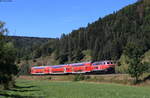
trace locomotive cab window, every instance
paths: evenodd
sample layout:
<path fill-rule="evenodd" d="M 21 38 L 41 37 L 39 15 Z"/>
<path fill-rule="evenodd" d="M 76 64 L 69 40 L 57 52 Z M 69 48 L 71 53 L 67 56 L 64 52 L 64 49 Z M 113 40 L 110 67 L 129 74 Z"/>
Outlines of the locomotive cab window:
<path fill-rule="evenodd" d="M 111 62 L 107 62 L 107 64 L 111 64 Z"/>

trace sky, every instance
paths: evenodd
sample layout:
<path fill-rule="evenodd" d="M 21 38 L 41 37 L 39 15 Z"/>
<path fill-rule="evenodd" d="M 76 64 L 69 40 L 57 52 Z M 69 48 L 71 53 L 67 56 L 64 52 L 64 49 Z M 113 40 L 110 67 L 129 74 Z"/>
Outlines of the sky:
<path fill-rule="evenodd" d="M 53 38 L 60 37 L 62 33 L 68 34 L 69 33 L 73 30 L 77 29 L 81 27 L 86 27 L 88 23 L 91 23 L 95 21 L 101 17 L 101 18 L 107 15 L 117 11 L 122 8 L 130 4 L 134 4 L 137 0 L 0 0 L 0 20 L 5 22 L 6 23 L 5 27 L 9 29 L 9 35 L 18 36 L 42 37 Z"/>

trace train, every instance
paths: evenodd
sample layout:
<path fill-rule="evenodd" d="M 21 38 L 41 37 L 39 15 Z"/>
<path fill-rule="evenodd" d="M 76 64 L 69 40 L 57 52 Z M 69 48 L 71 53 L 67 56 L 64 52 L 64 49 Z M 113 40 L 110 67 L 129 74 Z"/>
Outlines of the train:
<path fill-rule="evenodd" d="M 31 67 L 31 72 L 29 72 L 33 75 L 41 75 L 56 74 L 82 74 L 97 73 L 115 73 L 115 68 L 116 64 L 115 61 L 109 60 L 103 60 L 105 61 L 89 62 L 74 63 L 70 64 L 56 65 L 39 66 L 37 66 Z"/>

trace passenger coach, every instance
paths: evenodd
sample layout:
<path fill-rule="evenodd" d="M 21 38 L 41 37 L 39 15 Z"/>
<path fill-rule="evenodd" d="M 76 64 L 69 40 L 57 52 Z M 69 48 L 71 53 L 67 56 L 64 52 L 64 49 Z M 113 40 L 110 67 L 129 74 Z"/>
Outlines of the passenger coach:
<path fill-rule="evenodd" d="M 32 67 L 31 70 L 31 74 L 70 74 L 85 73 L 99 73 L 103 72 L 114 73 L 115 71 L 115 65 L 116 65 L 114 61 L 108 60 L 107 61 L 105 60 L 106 61 L 92 62 L 94 63 L 90 62 L 75 63 L 71 64 L 58 65 L 46 66 L 42 66 Z"/>

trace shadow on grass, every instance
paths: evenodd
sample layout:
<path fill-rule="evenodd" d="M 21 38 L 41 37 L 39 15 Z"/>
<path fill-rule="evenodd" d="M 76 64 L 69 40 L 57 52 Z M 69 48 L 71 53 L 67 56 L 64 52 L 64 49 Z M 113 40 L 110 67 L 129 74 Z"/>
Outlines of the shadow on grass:
<path fill-rule="evenodd" d="M 20 89 L 25 88 L 33 88 L 37 86 L 18 86 L 16 84 L 14 88 Z"/>
<path fill-rule="evenodd" d="M 143 79 L 144 82 L 148 80 L 150 80 L 150 75 L 149 75 Z"/>
<path fill-rule="evenodd" d="M 149 75 L 143 79 L 137 81 L 133 81 L 133 83 L 134 85 L 144 83 L 148 80 L 150 80 L 150 75 Z"/>
<path fill-rule="evenodd" d="M 32 92 L 41 91 L 39 90 L 31 89 L 37 86 L 15 86 L 14 88 L 7 90 L 0 91 L 0 97 L 4 96 L 3 97 L 17 98 L 45 98 L 42 96 L 32 96 L 28 95 L 30 96 L 25 96 L 23 92 Z M 8 91 L 15 92 L 10 94 L 9 94 L 7 91 Z M 17 92 L 21 93 L 19 95 L 14 93 L 19 93 Z"/>
<path fill-rule="evenodd" d="M 31 91 L 29 92 L 36 91 L 40 91 L 38 90 L 22 90 L 18 89 L 20 90 L 16 89 L 11 89 L 8 91 L 20 92 L 27 92 Z"/>
<path fill-rule="evenodd" d="M 42 96 L 24 96 L 12 94 L 11 95 L 9 94 L 3 93 L 5 94 L 0 94 L 0 98 L 2 96 L 6 97 L 15 98 L 45 98 Z"/>

